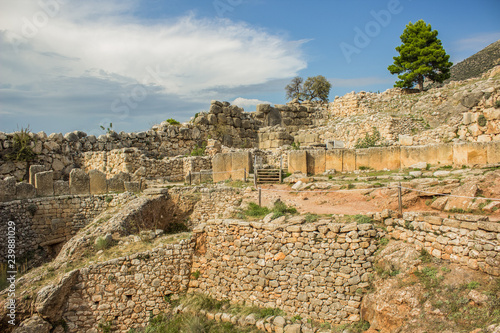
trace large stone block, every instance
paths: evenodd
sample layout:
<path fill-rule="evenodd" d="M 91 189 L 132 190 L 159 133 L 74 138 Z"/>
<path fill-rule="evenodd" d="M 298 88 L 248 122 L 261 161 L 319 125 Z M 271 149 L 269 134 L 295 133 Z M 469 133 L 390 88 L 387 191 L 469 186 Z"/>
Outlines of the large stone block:
<path fill-rule="evenodd" d="M 252 157 L 250 151 L 243 151 L 239 152 L 231 153 L 232 157 L 232 171 L 231 178 L 235 180 L 244 180 L 244 173 L 247 172 L 247 173 L 251 172 L 252 166 Z"/>
<path fill-rule="evenodd" d="M 120 172 L 119 174 L 115 175 L 107 180 L 107 187 L 109 192 L 124 192 L 125 190 L 124 182 L 126 182 L 130 181 L 130 175 L 126 173 Z"/>
<path fill-rule="evenodd" d="M 320 149 L 322 150 L 308 150 L 307 153 L 307 173 L 315 175 L 324 173 L 326 169 L 325 160 L 326 150 Z"/>
<path fill-rule="evenodd" d="M 343 165 L 343 153 L 344 149 L 334 149 L 332 150 L 327 150 L 325 156 L 325 169 L 327 170 L 331 170 L 333 169 L 341 173 Z"/>
<path fill-rule="evenodd" d="M 141 188 L 141 183 L 139 182 L 130 182 L 124 181 L 126 182 L 123 182 L 125 190 L 126 191 L 134 193 L 136 193 L 140 192 Z"/>
<path fill-rule="evenodd" d="M 100 194 L 107 193 L 107 185 L 106 174 L 100 171 L 96 170 L 90 170 L 88 174 L 89 174 L 90 188 L 90 193 L 93 194 Z"/>
<path fill-rule="evenodd" d="M 486 145 L 487 157 L 487 163 L 489 164 L 493 164 L 500 163 L 500 141 L 493 141 Z"/>
<path fill-rule="evenodd" d="M 80 169 L 72 169 L 69 176 L 69 181 L 70 193 L 74 195 L 81 194 L 90 194 L 90 179 L 88 174 L 84 170 Z"/>
<path fill-rule="evenodd" d="M 374 148 L 360 149 L 356 150 L 356 169 L 360 169 L 360 167 L 368 167 L 377 170 L 381 170 L 385 169 L 394 170 L 400 168 L 400 147 L 372 147 Z"/>
<path fill-rule="evenodd" d="M 54 194 L 54 189 L 53 184 L 54 182 L 53 171 L 46 171 L 44 172 L 40 172 L 36 174 L 35 175 L 35 184 L 36 192 L 37 196 L 53 196 Z"/>
<path fill-rule="evenodd" d="M 223 154 L 217 154 L 213 157 L 212 161 L 213 173 L 213 179 L 214 183 L 226 180 L 231 178 L 232 162 L 232 157 L 230 153 Z"/>
<path fill-rule="evenodd" d="M 493 143 L 484 143 L 478 142 L 474 143 L 468 142 L 470 143 L 461 143 L 453 145 L 453 161 L 456 166 L 466 165 L 487 164 L 488 162 L 488 152 L 489 146 Z M 494 161 L 495 152 L 491 153 Z"/>
<path fill-rule="evenodd" d="M 41 172 L 46 171 L 45 166 L 43 165 L 31 165 L 29 169 L 29 183 L 33 185 L 35 185 L 35 174 Z"/>
<path fill-rule="evenodd" d="M 342 166 L 342 171 L 352 171 L 356 170 L 356 151 L 351 149 L 345 149 L 344 151 L 343 149 Z"/>
<path fill-rule="evenodd" d="M 55 180 L 57 181 L 54 181 L 54 194 L 55 196 L 68 195 L 70 194 L 69 183 L 68 181 L 59 180 Z"/>
<path fill-rule="evenodd" d="M 306 151 L 302 150 L 293 150 L 288 153 L 288 171 L 289 173 L 293 173 L 298 171 L 302 173 L 307 174 L 307 155 Z"/>
<path fill-rule="evenodd" d="M 9 201 L 14 199 L 16 194 L 16 181 L 14 177 L 7 177 L 3 180 L 0 180 L 0 201 Z"/>
<path fill-rule="evenodd" d="M 16 184 L 16 199 L 24 199 L 31 198 L 35 197 L 36 193 L 34 185 L 22 182 Z"/>
<path fill-rule="evenodd" d="M 442 144 L 440 145 L 412 146 L 413 147 L 401 147 L 401 168 L 407 168 L 414 164 L 421 162 L 428 163 L 434 165 L 452 165 L 454 161 L 453 159 L 454 153 L 454 149 L 453 145 L 449 144 Z"/>

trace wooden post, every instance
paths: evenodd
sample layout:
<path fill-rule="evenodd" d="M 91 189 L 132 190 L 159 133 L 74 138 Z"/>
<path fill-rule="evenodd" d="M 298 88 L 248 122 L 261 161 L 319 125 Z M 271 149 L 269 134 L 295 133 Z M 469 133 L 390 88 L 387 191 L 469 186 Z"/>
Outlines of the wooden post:
<path fill-rule="evenodd" d="M 259 206 L 261 206 L 261 189 L 259 186 L 258 193 L 258 198 Z"/>
<path fill-rule="evenodd" d="M 189 171 L 189 185 L 193 184 L 192 183 L 191 171 Z"/>
<path fill-rule="evenodd" d="M 283 158 L 284 157 L 280 156 L 280 163 L 279 178 L 279 182 L 281 185 L 282 181 L 282 176 L 283 162 Z"/>
<path fill-rule="evenodd" d="M 244 168 L 243 182 L 244 180 L 245 184 L 247 180 L 246 179 L 246 168 Z"/>
<path fill-rule="evenodd" d="M 201 186 L 202 182 L 202 172 L 200 169 L 199 174 L 199 183 Z"/>
<path fill-rule="evenodd" d="M 401 182 L 399 182 L 398 191 L 398 202 L 399 216 L 401 219 L 402 215 L 402 193 Z"/>

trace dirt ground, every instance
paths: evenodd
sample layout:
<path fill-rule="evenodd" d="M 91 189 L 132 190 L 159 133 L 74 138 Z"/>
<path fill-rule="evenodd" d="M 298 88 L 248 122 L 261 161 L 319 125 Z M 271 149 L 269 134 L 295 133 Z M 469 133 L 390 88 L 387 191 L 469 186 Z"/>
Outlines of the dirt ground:
<path fill-rule="evenodd" d="M 291 188 L 287 185 L 282 185 L 262 185 L 262 204 L 265 206 L 271 206 L 278 199 L 295 208 L 301 213 L 326 214 L 344 214 L 348 215 L 363 214 L 374 212 L 379 212 L 386 209 L 398 210 L 398 195 L 396 189 L 358 190 L 347 190 L 335 192 L 316 190 L 310 190 L 302 192 L 292 192 Z M 427 211 L 438 212 L 426 205 L 427 198 L 420 198 L 414 192 L 410 192 L 403 195 L 403 211 Z M 248 200 L 258 202 L 258 191 L 253 191 L 248 196 Z M 489 214 L 491 220 L 500 221 L 500 212 Z M 449 213 L 441 211 L 440 215 L 447 217 Z"/>

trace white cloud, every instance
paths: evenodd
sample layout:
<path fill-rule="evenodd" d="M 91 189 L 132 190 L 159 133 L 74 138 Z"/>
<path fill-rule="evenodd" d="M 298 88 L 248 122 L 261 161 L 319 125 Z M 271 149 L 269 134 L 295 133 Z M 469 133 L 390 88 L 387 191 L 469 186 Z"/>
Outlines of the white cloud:
<path fill-rule="evenodd" d="M 117 100 L 132 95 L 135 87 L 146 87 L 148 93 L 144 102 L 127 104 L 121 101 L 120 108 L 126 107 L 130 126 L 138 126 L 142 115 L 162 118 L 161 113 L 184 113 L 187 119 L 212 99 L 225 95 L 229 99 L 248 92 L 249 87 L 259 87 L 294 76 L 307 65 L 301 52 L 301 45 L 306 41 L 292 41 L 243 23 L 236 23 L 226 19 L 202 19 L 189 15 L 170 19 L 150 21 L 132 16 L 139 5 L 148 5 L 145 0 L 94 0 L 84 1 L 58 0 L 7 0 L 0 2 L 0 91 L 2 97 L 2 114 L 19 115 L 1 120 L 2 128 L 40 116 L 38 126 L 54 127 L 59 123 L 70 123 L 78 117 L 85 117 L 87 123 L 83 124 L 81 119 L 75 126 L 93 127 L 103 119 L 116 118 L 112 105 Z M 228 96 L 229 91 L 238 92 Z M 39 3 L 47 4 L 43 9 Z"/>
<path fill-rule="evenodd" d="M 21 1 L 26 7 L 18 5 L 12 7 L 1 5 L 0 27 L 6 37 L 3 42 L 20 49 L 16 57 L 24 71 L 24 81 L 37 79 L 41 76 L 65 75 L 79 77 L 88 71 L 97 69 L 117 76 L 130 78 L 144 84 L 161 85 L 167 93 L 188 96 L 209 88 L 258 84 L 273 79 L 292 76 L 307 66 L 300 53 L 301 41 L 289 41 L 243 24 L 219 19 L 209 20 L 188 16 L 151 25 L 142 23 L 127 16 L 107 18 L 94 18 L 95 8 L 102 8 L 101 1 L 98 6 L 74 3 L 60 4 L 58 12 L 53 8 L 54 17 L 44 16 L 48 19 L 37 27 L 36 13 L 44 13 L 43 9 L 28 2 Z M 104 2 L 104 13 L 124 11 L 124 5 L 119 2 Z M 13 72 L 2 80 L 16 80 L 17 74 Z M 136 2 L 124 2 L 132 8 Z M 57 0 L 45 0 L 53 3 Z M 21 40 L 20 36 L 28 37 Z M 80 15 L 75 17 L 75 11 Z"/>
<path fill-rule="evenodd" d="M 272 103 L 267 101 L 263 101 L 258 99 L 250 99 L 239 97 L 232 102 L 231 103 L 232 105 L 236 105 L 243 108 L 246 108 L 258 105 L 259 104 L 274 104 Z"/>
<path fill-rule="evenodd" d="M 475 53 L 479 51 L 487 46 L 492 43 L 500 39 L 500 32 L 490 32 L 486 33 L 480 34 L 458 40 L 453 43 L 454 49 L 458 51 L 471 51 Z"/>

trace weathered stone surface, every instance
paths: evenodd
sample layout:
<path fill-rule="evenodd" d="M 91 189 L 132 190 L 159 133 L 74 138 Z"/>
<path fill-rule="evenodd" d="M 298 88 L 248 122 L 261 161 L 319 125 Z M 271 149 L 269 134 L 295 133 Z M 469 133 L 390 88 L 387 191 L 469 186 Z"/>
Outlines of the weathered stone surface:
<path fill-rule="evenodd" d="M 36 174 L 35 175 L 35 182 L 36 194 L 39 196 L 53 196 L 54 194 L 54 175 L 53 171 L 43 171 L 45 172 L 40 172 Z"/>
<path fill-rule="evenodd" d="M 89 178 L 90 194 L 100 194 L 107 193 L 107 183 L 106 176 L 104 173 L 97 170 L 91 170 L 88 172 Z"/>
<path fill-rule="evenodd" d="M 39 315 L 48 321 L 55 322 L 61 319 L 68 295 L 70 294 L 72 288 L 78 279 L 79 273 L 78 269 L 66 274 L 57 285 L 50 285 L 43 288 L 37 294 L 34 307 Z"/>
<path fill-rule="evenodd" d="M 73 169 L 70 173 L 69 181 L 70 193 L 73 194 L 89 194 L 90 192 L 90 180 L 89 176 L 84 170 L 80 169 Z"/>
<path fill-rule="evenodd" d="M 134 193 L 136 193 L 140 192 L 141 188 L 139 187 L 141 186 L 140 182 L 124 182 L 124 186 L 125 190 L 126 191 Z"/>
<path fill-rule="evenodd" d="M 445 210 L 460 209 L 466 211 L 472 203 L 473 198 L 477 196 L 478 187 L 476 183 L 467 183 L 455 189 L 451 193 L 451 195 L 446 203 Z"/>
<path fill-rule="evenodd" d="M 69 183 L 68 181 L 59 180 L 55 180 L 57 181 L 54 181 L 54 195 L 57 196 L 64 195 L 68 195 L 70 194 Z"/>
<path fill-rule="evenodd" d="M 14 177 L 7 177 L 3 180 L 0 180 L 0 201 L 8 201 L 14 199 L 16 194 L 16 181 Z"/>
<path fill-rule="evenodd" d="M 35 314 L 31 317 L 25 320 L 19 324 L 19 326 L 14 329 L 13 333 L 49 333 L 53 327 L 50 323 L 44 320 L 39 316 Z"/>
<path fill-rule="evenodd" d="M 231 178 L 232 162 L 232 154 L 226 153 L 228 154 L 218 154 L 214 156 L 212 160 L 213 172 L 213 179 L 214 183 L 226 180 Z"/>
<path fill-rule="evenodd" d="M 307 155 L 306 151 L 300 150 L 293 150 L 289 152 L 288 157 L 288 172 L 292 173 L 296 172 L 300 172 L 306 174 L 307 174 L 308 169 L 307 164 Z"/>
<path fill-rule="evenodd" d="M 35 185 L 35 174 L 41 172 L 46 171 L 46 170 L 45 166 L 41 165 L 31 165 L 29 169 L 29 183 L 33 185 Z"/>
<path fill-rule="evenodd" d="M 36 193 L 35 188 L 32 184 L 22 182 L 16 184 L 16 199 L 24 199 L 31 198 L 35 197 Z"/>
<path fill-rule="evenodd" d="M 131 181 L 130 180 L 130 175 L 126 173 L 120 172 L 119 174 L 115 175 L 107 180 L 107 187 L 109 192 L 121 192 L 125 191 L 124 181 L 125 182 Z"/>

